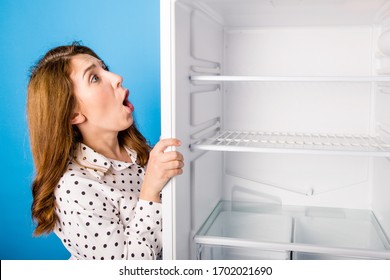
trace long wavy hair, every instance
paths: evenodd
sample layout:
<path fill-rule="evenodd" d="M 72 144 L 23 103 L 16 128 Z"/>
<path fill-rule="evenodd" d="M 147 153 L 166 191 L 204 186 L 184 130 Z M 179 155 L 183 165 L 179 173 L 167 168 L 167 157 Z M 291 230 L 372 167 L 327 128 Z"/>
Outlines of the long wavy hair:
<path fill-rule="evenodd" d="M 88 54 L 99 59 L 98 55 L 89 48 L 78 43 L 74 43 L 70 45 L 57 47 L 47 52 L 31 70 L 30 79 L 28 84 L 27 107 L 27 114 L 29 129 L 30 142 L 35 168 L 35 177 L 32 183 L 32 192 L 33 200 L 31 208 L 32 217 L 36 224 L 34 235 L 37 236 L 50 233 L 54 228 L 58 218 L 55 213 L 55 203 L 54 190 L 65 171 L 77 143 L 82 141 L 82 136 L 77 127 L 70 122 L 72 112 L 76 104 L 76 99 L 70 77 L 71 58 L 78 54 Z M 134 124 L 126 130 L 118 133 L 119 144 L 128 146 L 137 152 L 139 162 L 143 167 L 149 159 L 150 146 Z"/>

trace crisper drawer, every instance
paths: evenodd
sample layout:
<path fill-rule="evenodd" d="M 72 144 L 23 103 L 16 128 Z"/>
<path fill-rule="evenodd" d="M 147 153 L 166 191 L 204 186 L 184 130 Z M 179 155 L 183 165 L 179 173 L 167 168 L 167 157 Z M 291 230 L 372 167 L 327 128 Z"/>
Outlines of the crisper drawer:
<path fill-rule="evenodd" d="M 390 247 L 388 239 L 371 210 L 364 210 L 318 207 L 281 205 L 220 201 L 194 237 L 196 245 L 198 259 L 266 259 L 270 260 L 281 259 L 390 259 Z"/>
<path fill-rule="evenodd" d="M 196 236 L 195 241 L 197 244 L 197 255 L 198 259 L 269 259 L 282 260 L 291 258 L 291 252 L 287 250 L 264 249 L 258 246 L 260 243 L 290 243 L 292 240 L 293 218 L 289 216 L 274 214 L 265 214 L 253 212 L 241 211 L 230 204 L 226 202 L 220 202 Z"/>
<path fill-rule="evenodd" d="M 202 244 L 198 245 L 197 252 L 197 258 L 201 260 L 289 260 L 293 257 L 290 251 L 283 251 L 271 250 L 257 249 L 241 247 L 224 246 L 214 245 L 206 245 Z"/>
<path fill-rule="evenodd" d="M 360 219 L 354 218 L 346 219 L 323 217 L 297 217 L 294 221 L 294 236 L 293 241 L 296 243 L 303 243 L 315 245 L 326 246 L 330 248 L 360 248 L 363 246 L 375 250 L 381 250 L 385 249 L 382 239 L 379 235 L 381 231 L 380 228 L 373 226 L 372 222 L 368 219 Z M 355 256 L 348 256 L 347 252 L 337 254 L 337 249 L 334 254 L 324 254 L 301 252 L 293 252 L 293 259 L 360 259 L 364 257 Z"/>

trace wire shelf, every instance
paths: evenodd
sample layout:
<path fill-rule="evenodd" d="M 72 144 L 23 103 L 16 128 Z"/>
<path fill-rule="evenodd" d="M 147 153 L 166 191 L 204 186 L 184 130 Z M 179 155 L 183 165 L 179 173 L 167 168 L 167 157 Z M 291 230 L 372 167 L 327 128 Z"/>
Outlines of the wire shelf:
<path fill-rule="evenodd" d="M 251 132 L 226 130 L 221 132 L 214 136 L 198 141 L 191 145 L 191 149 L 198 150 L 232 151 L 243 152 L 302 153 L 308 153 L 343 154 L 390 157 L 390 143 L 386 143 L 379 137 L 374 137 L 366 135 L 346 134 L 301 133 L 295 132 Z"/>

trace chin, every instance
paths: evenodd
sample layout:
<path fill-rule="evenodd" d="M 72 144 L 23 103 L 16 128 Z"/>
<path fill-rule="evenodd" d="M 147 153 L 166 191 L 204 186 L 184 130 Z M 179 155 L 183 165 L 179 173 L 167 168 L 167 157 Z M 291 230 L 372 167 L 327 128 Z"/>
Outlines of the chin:
<path fill-rule="evenodd" d="M 133 124 L 134 123 L 132 119 L 131 122 L 127 122 L 129 123 L 125 126 L 124 130 L 125 130 L 131 127 Z"/>

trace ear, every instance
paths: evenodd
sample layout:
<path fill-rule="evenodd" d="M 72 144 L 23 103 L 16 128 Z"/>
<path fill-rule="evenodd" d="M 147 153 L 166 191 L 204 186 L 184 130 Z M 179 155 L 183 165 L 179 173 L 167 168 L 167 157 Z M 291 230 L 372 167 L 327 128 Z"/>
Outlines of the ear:
<path fill-rule="evenodd" d="M 78 124 L 84 123 L 86 121 L 86 117 L 82 114 L 78 112 L 74 112 L 76 113 L 73 113 L 70 122 L 71 120 L 71 124 L 77 125 Z"/>

